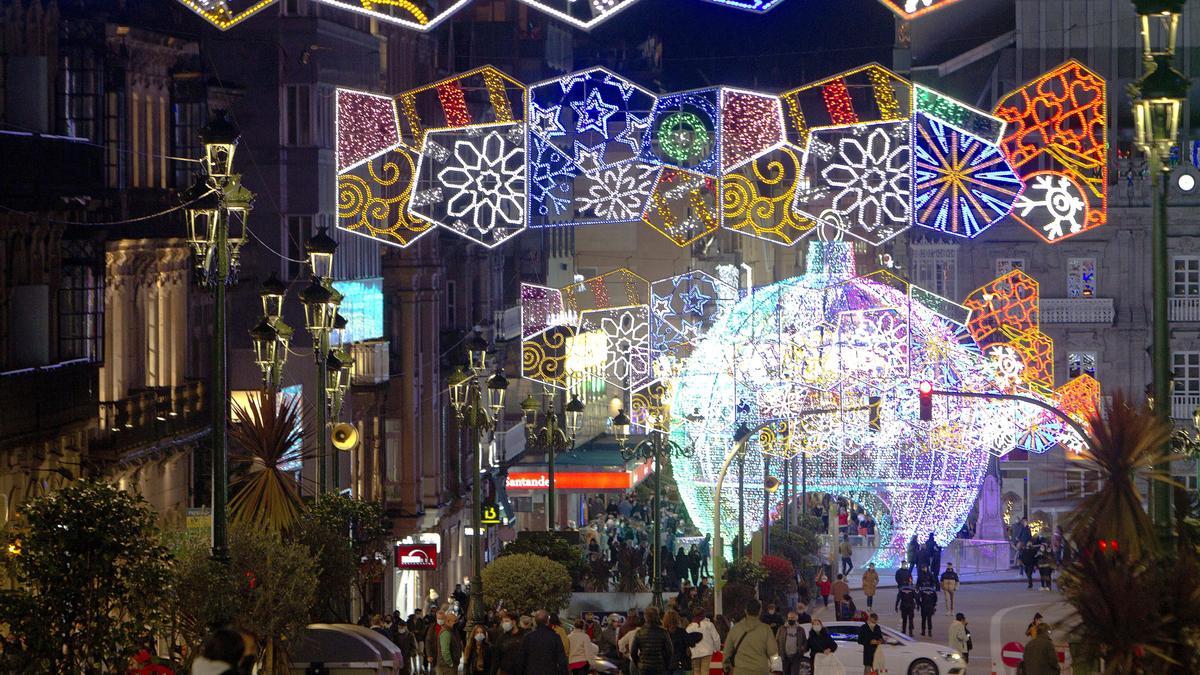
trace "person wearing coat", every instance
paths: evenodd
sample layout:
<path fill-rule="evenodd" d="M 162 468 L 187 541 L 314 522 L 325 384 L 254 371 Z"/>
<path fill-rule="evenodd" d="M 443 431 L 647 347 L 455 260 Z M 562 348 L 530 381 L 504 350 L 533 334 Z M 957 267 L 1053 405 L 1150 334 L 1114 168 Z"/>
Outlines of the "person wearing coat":
<path fill-rule="evenodd" d="M 491 675 L 494 668 L 492 661 L 493 655 L 493 650 L 486 627 L 482 624 L 475 624 L 471 632 L 463 653 L 463 675 Z"/>
<path fill-rule="evenodd" d="M 637 665 L 638 672 L 644 675 L 665 675 L 669 672 L 673 659 L 673 644 L 669 633 L 663 628 L 657 608 L 652 606 L 645 609 L 644 613 L 646 625 L 638 629 L 630 647 L 631 661 Z"/>
<path fill-rule="evenodd" d="M 746 616 L 732 627 L 726 639 L 723 650 L 725 670 L 733 675 L 764 675 L 770 671 L 770 658 L 778 654 L 776 639 L 769 627 L 760 620 L 759 616 L 762 610 L 761 604 L 756 600 L 750 600 L 746 605 Z"/>
<path fill-rule="evenodd" d="M 549 625 L 549 613 L 540 609 L 535 615 L 536 627 L 524 636 L 517 673 L 534 673 L 538 675 L 568 675 L 567 653 L 559 636 Z"/>
<path fill-rule="evenodd" d="M 433 670 L 439 675 L 457 675 L 457 667 L 463 651 L 463 642 L 454 628 L 458 618 L 453 612 L 438 612 L 438 623 L 432 627 L 426 639 L 426 654 Z"/>
<path fill-rule="evenodd" d="M 863 573 L 862 582 L 862 589 L 866 599 L 866 607 L 870 610 L 873 606 L 873 599 L 878 587 L 879 581 L 879 575 L 875 568 L 874 563 L 870 563 L 867 570 Z"/>
<path fill-rule="evenodd" d="M 695 675 L 708 675 L 713 654 L 721 649 L 721 639 L 714 623 L 708 619 L 705 613 L 701 610 L 696 612 L 691 623 L 687 627 L 688 633 L 695 633 L 700 635 L 700 639 L 691 647 L 690 654 L 692 661 L 692 670 Z"/>
<path fill-rule="evenodd" d="M 1033 638 L 1025 644 L 1024 659 L 1024 666 L 1026 675 L 1057 675 L 1061 672 L 1056 650 L 1050 638 L 1048 631 L 1039 626 Z"/>
<path fill-rule="evenodd" d="M 877 650 L 884 643 L 882 628 L 877 624 L 878 618 L 877 613 L 870 613 L 868 617 L 868 621 L 861 626 L 858 633 L 857 642 L 863 647 L 863 657 L 864 675 L 869 675 L 874 668 Z"/>
<path fill-rule="evenodd" d="M 955 617 L 955 621 L 950 624 L 949 633 L 949 647 L 962 654 L 965 663 L 969 663 L 969 647 L 968 643 L 970 634 L 967 628 L 967 621 L 963 613 L 957 613 Z"/>
<path fill-rule="evenodd" d="M 501 619 L 498 634 L 493 643 L 493 657 L 491 661 L 493 669 L 492 675 L 518 675 L 522 654 L 523 634 L 512 616 L 504 615 Z"/>
<path fill-rule="evenodd" d="M 807 643 L 808 649 L 813 666 L 813 675 L 825 675 L 819 667 L 818 656 L 824 654 L 832 654 L 837 651 L 838 645 L 824 626 L 820 619 L 814 619 L 811 624 L 811 629 L 808 636 Z"/>
<path fill-rule="evenodd" d="M 779 654 L 782 658 L 783 670 L 783 675 L 798 675 L 807 649 L 807 638 L 805 630 L 799 625 L 798 614 L 793 611 L 788 613 L 786 623 L 778 628 L 776 632 L 776 640 Z"/>
<path fill-rule="evenodd" d="M 568 636 L 568 669 L 576 675 L 586 675 L 590 670 L 590 659 L 593 653 L 597 651 L 595 646 L 587 635 L 584 621 L 578 618 L 573 625 L 574 629 Z"/>

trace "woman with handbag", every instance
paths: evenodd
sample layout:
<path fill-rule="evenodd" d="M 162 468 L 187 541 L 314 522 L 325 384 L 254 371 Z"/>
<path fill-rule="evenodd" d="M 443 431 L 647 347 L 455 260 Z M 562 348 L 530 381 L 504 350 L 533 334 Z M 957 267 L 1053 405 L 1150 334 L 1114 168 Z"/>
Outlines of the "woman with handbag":
<path fill-rule="evenodd" d="M 811 624 L 811 628 L 808 638 L 807 643 L 812 662 L 812 675 L 845 675 L 845 670 L 835 654 L 838 646 L 820 619 L 814 619 Z"/>

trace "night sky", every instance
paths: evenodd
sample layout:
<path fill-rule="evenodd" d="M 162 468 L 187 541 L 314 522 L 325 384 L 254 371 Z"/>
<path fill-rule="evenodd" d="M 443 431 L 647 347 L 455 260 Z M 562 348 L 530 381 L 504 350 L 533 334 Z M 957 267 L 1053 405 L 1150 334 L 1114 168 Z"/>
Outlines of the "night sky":
<path fill-rule="evenodd" d="M 895 15 L 877 0 L 785 0 L 764 16 L 698 0 L 642 0 L 591 31 L 590 40 L 601 42 L 655 33 L 663 40 L 663 85 L 673 90 L 722 84 L 779 91 L 875 60 L 890 67 Z"/>

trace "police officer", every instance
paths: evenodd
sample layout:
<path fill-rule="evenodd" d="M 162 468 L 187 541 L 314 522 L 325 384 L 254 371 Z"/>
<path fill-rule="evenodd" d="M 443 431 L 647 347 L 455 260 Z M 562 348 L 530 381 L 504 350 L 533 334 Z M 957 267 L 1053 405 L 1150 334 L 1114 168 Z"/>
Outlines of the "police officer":
<path fill-rule="evenodd" d="M 914 624 L 914 616 L 917 605 L 918 594 L 917 589 L 910 584 L 906 584 L 900 587 L 895 604 L 895 610 L 901 614 L 902 620 L 902 632 L 911 635 Z"/>
<path fill-rule="evenodd" d="M 921 615 L 921 636 L 932 636 L 933 634 L 932 619 L 936 611 L 938 596 L 936 588 L 932 585 L 921 586 L 918 595 L 918 603 Z"/>

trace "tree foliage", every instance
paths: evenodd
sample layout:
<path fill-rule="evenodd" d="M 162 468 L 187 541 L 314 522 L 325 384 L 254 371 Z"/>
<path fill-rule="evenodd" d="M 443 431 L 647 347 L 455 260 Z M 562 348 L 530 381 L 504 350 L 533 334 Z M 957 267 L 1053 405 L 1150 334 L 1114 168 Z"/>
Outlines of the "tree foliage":
<path fill-rule="evenodd" d="M 816 532 L 820 527 L 820 521 L 810 516 L 803 517 L 799 526 L 790 530 L 786 529 L 781 525 L 773 525 L 770 532 L 770 548 L 773 553 L 790 561 L 795 568 L 804 569 L 813 565 L 820 548 L 820 542 L 817 538 Z M 810 522 L 805 521 L 815 521 L 815 525 Z"/>
<path fill-rule="evenodd" d="M 483 569 L 484 602 L 488 608 L 501 607 L 527 615 L 541 608 L 553 612 L 566 606 L 571 594 L 572 580 L 565 567 L 561 564 L 547 557 L 524 553 L 499 556 Z"/>
<path fill-rule="evenodd" d="M 5 667 L 20 672 L 75 673 L 126 670 L 130 658 L 148 637 L 166 622 L 163 597 L 170 583 L 173 562 L 166 547 L 160 542 L 154 513 L 142 499 L 105 483 L 82 481 L 29 502 L 23 509 L 25 526 L 8 534 L 14 546 L 11 567 L 20 588 L 0 598 L 0 621 L 7 623 L 14 634 L 24 637 L 24 653 L 9 654 Z"/>
<path fill-rule="evenodd" d="M 506 545 L 498 557 L 519 554 L 529 554 L 546 557 L 564 566 L 570 575 L 572 579 L 582 579 L 588 572 L 587 564 L 583 557 L 582 549 L 561 536 L 557 536 L 552 533 L 536 533 L 541 536 L 520 536 L 514 541 Z"/>
<path fill-rule="evenodd" d="M 735 582 L 745 584 L 753 588 L 767 579 L 767 569 L 761 564 L 747 557 L 743 557 L 735 560 L 731 563 L 726 571 L 726 578 L 731 583 Z"/>
<path fill-rule="evenodd" d="M 349 592 L 352 585 L 357 588 L 362 598 L 366 599 L 374 562 L 377 555 L 386 555 L 388 530 L 384 527 L 382 510 L 378 503 L 360 501 L 338 494 L 320 494 L 301 518 L 295 533 L 296 541 L 306 546 L 319 565 L 318 588 L 318 600 L 313 610 L 313 620 L 349 621 Z"/>
<path fill-rule="evenodd" d="M 756 598 L 755 588 L 743 582 L 731 582 L 723 586 L 722 591 L 723 609 L 727 618 L 733 623 L 744 617 L 747 603 L 751 600 Z"/>
<path fill-rule="evenodd" d="M 300 449 L 304 437 L 301 424 L 302 408 L 300 396 L 279 398 L 275 391 L 251 396 L 246 406 L 233 402 L 233 418 L 240 420 L 229 427 L 232 444 L 230 458 L 234 471 L 232 483 L 233 495 L 229 503 L 230 521 L 284 533 L 288 532 L 296 524 L 304 510 L 298 483 L 290 472 L 284 470 L 285 464 L 303 459 Z"/>

